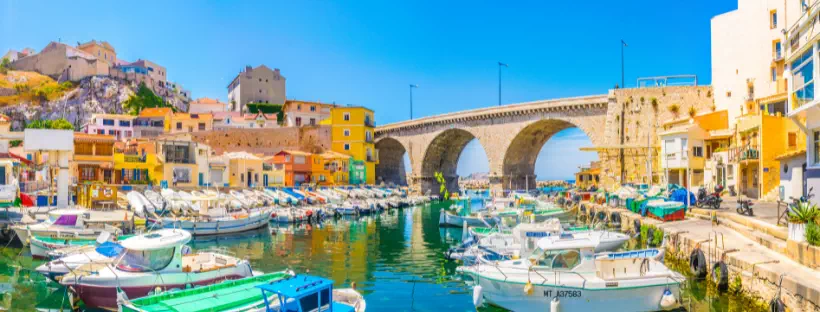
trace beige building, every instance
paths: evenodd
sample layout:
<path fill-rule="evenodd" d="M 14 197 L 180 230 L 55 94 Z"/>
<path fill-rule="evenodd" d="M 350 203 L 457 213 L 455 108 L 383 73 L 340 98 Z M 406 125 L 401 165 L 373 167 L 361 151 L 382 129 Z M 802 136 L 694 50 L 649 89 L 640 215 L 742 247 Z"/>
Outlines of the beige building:
<path fill-rule="evenodd" d="M 263 64 L 255 68 L 248 66 L 234 78 L 228 87 L 228 98 L 231 106 L 230 110 L 238 112 L 246 111 L 246 105 L 249 103 L 261 103 L 284 104 L 286 99 L 285 90 L 285 77 L 281 75 L 279 69 L 272 70 Z"/>
<path fill-rule="evenodd" d="M 216 99 L 206 98 L 208 97 L 204 97 L 195 100 L 189 104 L 189 113 L 212 113 L 223 112 L 227 111 L 228 107 L 226 103 L 223 103 Z"/>
<path fill-rule="evenodd" d="M 285 120 L 285 126 L 289 127 L 312 126 L 318 125 L 322 121 L 330 118 L 332 108 L 337 106 L 334 104 L 327 104 L 319 102 L 315 102 L 295 100 L 287 100 L 283 108 Z"/>
<path fill-rule="evenodd" d="M 42 74 L 56 78 L 61 81 L 69 80 L 76 81 L 90 76 L 105 75 L 109 75 L 109 67 L 108 63 L 101 61 L 95 56 L 81 50 L 62 43 L 55 42 L 51 42 L 44 48 L 39 53 L 23 57 L 12 63 L 12 68 L 16 70 L 29 71 L 35 71 Z"/>
<path fill-rule="evenodd" d="M 112 45 L 105 41 L 101 41 L 91 40 L 91 41 L 78 45 L 77 48 L 94 56 L 99 60 L 107 63 L 109 67 L 115 66 L 117 58 L 115 50 Z"/>
<path fill-rule="evenodd" d="M 26 56 L 32 55 L 36 53 L 37 52 L 30 48 L 26 48 L 21 51 L 14 50 L 10 50 L 0 58 L 0 60 L 4 59 L 8 59 L 10 63 L 11 62 L 15 62 L 17 60 Z"/>

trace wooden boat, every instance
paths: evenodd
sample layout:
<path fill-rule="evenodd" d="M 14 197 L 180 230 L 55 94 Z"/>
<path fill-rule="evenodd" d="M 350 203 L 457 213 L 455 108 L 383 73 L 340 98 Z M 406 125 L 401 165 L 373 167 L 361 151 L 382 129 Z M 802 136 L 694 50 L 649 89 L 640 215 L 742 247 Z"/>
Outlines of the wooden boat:
<path fill-rule="evenodd" d="M 30 242 L 30 235 L 37 235 L 43 237 L 48 237 L 63 238 L 67 237 L 74 238 L 84 238 L 95 239 L 104 231 L 115 234 L 121 233 L 120 229 L 106 225 L 100 228 L 91 228 L 85 223 L 90 217 L 90 212 L 85 210 L 73 209 L 57 209 L 49 211 L 47 220 L 36 224 L 26 224 L 16 225 L 12 227 L 22 243 L 27 246 Z"/>

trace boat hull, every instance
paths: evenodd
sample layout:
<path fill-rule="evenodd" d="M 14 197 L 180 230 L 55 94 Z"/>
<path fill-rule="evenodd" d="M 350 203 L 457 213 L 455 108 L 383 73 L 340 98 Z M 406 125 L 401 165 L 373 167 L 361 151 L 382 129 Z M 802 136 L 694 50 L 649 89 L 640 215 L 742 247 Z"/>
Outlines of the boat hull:
<path fill-rule="evenodd" d="M 265 212 L 260 212 L 251 215 L 245 218 L 230 220 L 204 221 L 177 220 L 169 219 L 164 219 L 162 223 L 164 228 L 169 229 L 182 229 L 188 231 L 193 235 L 209 235 L 233 233 L 242 232 L 267 226 L 272 214 Z"/>
<path fill-rule="evenodd" d="M 508 283 L 486 279 L 479 279 L 477 284 L 481 286 L 481 294 L 485 302 L 494 305 L 513 311 L 544 311 L 555 297 L 559 300 L 560 311 L 565 312 L 596 311 L 655 311 L 662 310 L 660 303 L 665 290 L 669 289 L 673 294 L 680 294 L 679 284 L 660 285 L 632 288 L 610 288 L 597 290 L 534 284 L 532 295 L 527 295 L 524 291 L 525 283 Z"/>
<path fill-rule="evenodd" d="M 469 216 L 461 216 L 449 214 L 443 212 L 440 218 L 439 226 L 462 227 L 465 221 L 467 225 L 473 227 L 485 227 L 488 225 L 493 226 L 496 222 L 496 220 L 492 218 L 486 218 L 482 220 L 481 218 Z"/>

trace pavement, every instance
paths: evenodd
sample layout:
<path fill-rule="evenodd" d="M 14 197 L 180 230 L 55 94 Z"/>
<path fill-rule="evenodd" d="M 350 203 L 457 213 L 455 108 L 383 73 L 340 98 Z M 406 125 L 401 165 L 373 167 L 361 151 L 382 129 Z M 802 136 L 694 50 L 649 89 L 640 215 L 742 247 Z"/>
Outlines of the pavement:
<path fill-rule="evenodd" d="M 734 214 L 744 217 L 762 221 L 771 225 L 778 226 L 778 216 L 781 215 L 786 208 L 786 203 L 781 203 L 778 208 L 778 203 L 772 202 L 753 201 L 753 207 L 754 216 L 751 217 L 743 215 L 737 214 L 737 203 L 738 197 L 734 196 L 723 196 L 723 202 L 721 206 L 717 211 L 721 213 Z M 782 218 L 780 221 L 780 226 L 786 226 L 786 219 Z M 716 211 L 712 209 L 704 209 L 705 210 Z"/>

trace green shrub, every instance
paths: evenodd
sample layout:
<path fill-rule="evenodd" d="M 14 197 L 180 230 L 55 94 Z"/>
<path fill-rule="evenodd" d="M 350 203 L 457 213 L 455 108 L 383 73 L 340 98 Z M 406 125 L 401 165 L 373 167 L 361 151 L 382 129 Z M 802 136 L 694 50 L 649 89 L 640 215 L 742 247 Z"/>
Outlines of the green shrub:
<path fill-rule="evenodd" d="M 802 224 L 809 223 L 813 223 L 817 218 L 820 213 L 817 208 L 817 206 L 807 202 L 802 202 L 788 213 L 788 218 L 789 222 L 794 223 L 798 223 Z"/>
<path fill-rule="evenodd" d="M 820 226 L 818 226 L 815 222 L 811 222 L 807 224 L 805 236 L 808 243 L 813 246 L 819 246 L 820 244 Z"/>

